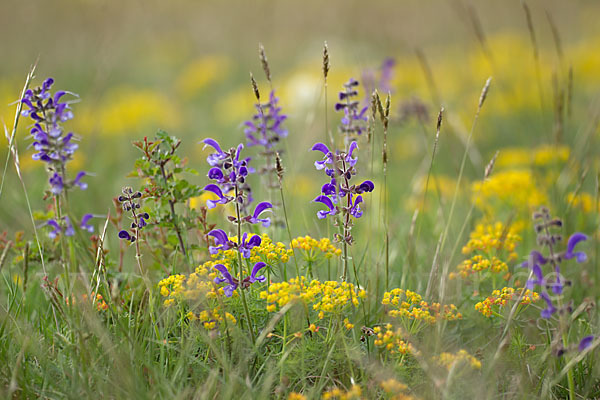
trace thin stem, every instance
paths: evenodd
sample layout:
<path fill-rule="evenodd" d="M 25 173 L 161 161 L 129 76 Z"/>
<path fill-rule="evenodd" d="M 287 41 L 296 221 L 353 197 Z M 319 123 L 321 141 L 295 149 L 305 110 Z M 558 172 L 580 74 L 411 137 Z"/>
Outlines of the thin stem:
<path fill-rule="evenodd" d="M 179 227 L 177 223 L 177 218 L 174 207 L 175 201 L 170 197 L 168 200 L 170 207 L 171 215 L 171 219 L 179 241 L 180 248 L 187 262 L 189 263 L 189 260 L 187 258 L 187 254 L 182 235 Z M 168 181 L 164 167 L 164 163 L 161 162 L 160 167 L 161 173 L 165 182 L 165 186 L 168 187 Z"/>
<path fill-rule="evenodd" d="M 288 218 L 286 205 L 283 190 L 281 178 L 278 177 L 279 183 L 279 187 L 282 204 L 284 215 L 285 223 L 287 231 L 291 249 L 292 249 L 297 277 L 299 277 L 300 273 L 296 256 L 295 249 L 292 245 L 292 237 Z M 287 281 L 287 268 L 285 262 L 283 272 L 284 281 Z"/>
<path fill-rule="evenodd" d="M 248 322 L 248 326 L 251 339 L 252 343 L 255 344 L 255 337 L 253 332 L 252 321 L 247 304 L 245 293 L 243 289 L 243 269 L 241 249 L 240 250 L 242 234 L 241 229 L 241 218 L 240 205 L 238 201 L 239 194 L 237 185 L 235 185 L 235 199 L 237 223 L 237 238 L 238 245 L 237 250 L 237 254 L 239 269 L 239 290 L 245 314 Z"/>

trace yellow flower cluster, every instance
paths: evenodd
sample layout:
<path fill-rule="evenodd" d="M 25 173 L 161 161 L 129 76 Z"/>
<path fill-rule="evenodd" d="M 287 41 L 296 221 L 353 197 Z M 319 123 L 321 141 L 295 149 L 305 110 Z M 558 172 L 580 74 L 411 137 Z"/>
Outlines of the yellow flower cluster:
<path fill-rule="evenodd" d="M 262 261 L 268 264 L 274 264 L 278 262 L 286 263 L 293 255 L 292 249 L 287 249 L 285 244 L 281 242 L 273 243 L 266 233 L 261 236 L 261 245 L 254 247 L 251 249 L 249 261 L 252 263 Z M 231 263 L 236 261 L 238 256 L 236 249 L 228 249 L 230 250 L 220 251 L 216 254 L 212 255 L 212 259 L 223 259 L 216 263 L 221 263 L 228 267 Z M 229 238 L 232 242 L 237 243 L 237 236 L 230 236 Z M 248 234 L 249 238 L 256 234 Z"/>
<path fill-rule="evenodd" d="M 504 272 L 508 270 L 507 264 L 494 256 L 490 259 L 486 258 L 481 255 L 476 255 L 469 259 L 464 261 L 457 267 L 458 273 L 453 272 L 449 274 L 449 278 L 452 279 L 456 278 L 457 274 L 464 278 L 466 278 L 475 273 L 488 270 L 495 273 Z"/>
<path fill-rule="evenodd" d="M 313 310 L 318 311 L 320 320 L 328 313 L 336 314 L 342 312 L 348 305 L 358 306 L 360 298 L 366 297 L 366 292 L 362 289 L 357 288 L 352 283 L 331 281 L 321 282 L 317 280 L 312 280 L 309 284 L 303 276 L 297 278 L 293 278 L 286 282 L 274 283 L 269 286 L 268 291 L 264 291 L 260 293 L 260 297 L 267 300 L 267 311 L 273 312 L 292 301 L 300 300 L 308 304 L 312 303 Z M 345 322 L 346 327 L 349 323 L 350 322 Z"/>
<path fill-rule="evenodd" d="M 508 260 L 513 260 L 517 258 L 515 251 L 517 244 L 521 241 L 521 237 L 516 233 L 514 228 L 506 228 L 502 222 L 496 222 L 492 224 L 479 223 L 471 233 L 468 243 L 462 249 L 462 254 L 469 254 L 475 251 L 487 253 L 494 251 L 498 252 L 504 250 L 509 253 Z"/>
<path fill-rule="evenodd" d="M 168 307 L 182 300 L 214 299 L 219 295 L 224 295 L 223 288 L 217 288 L 212 281 L 218 274 L 211 268 L 216 264 L 221 263 L 230 268 L 230 260 L 218 260 L 214 261 L 210 260 L 202 264 L 196 268 L 195 272 L 187 276 L 179 274 L 170 276 L 160 281 L 158 285 L 162 296 L 165 297 L 164 305 Z M 235 297 L 238 292 L 234 292 Z"/>
<path fill-rule="evenodd" d="M 307 303 L 315 299 L 317 292 L 313 290 L 312 281 L 311 284 L 307 283 L 305 277 L 302 276 L 297 278 L 293 278 L 286 282 L 273 283 L 268 287 L 268 291 L 262 291 L 259 298 L 268 300 L 267 311 L 273 312 L 291 302 L 299 299 Z"/>
<path fill-rule="evenodd" d="M 362 391 L 359 385 L 353 384 L 348 391 L 335 387 L 323 393 L 322 399 L 326 400 L 331 399 L 344 400 L 357 399 L 361 399 Z"/>
<path fill-rule="evenodd" d="M 285 244 L 281 242 L 273 243 L 267 234 L 263 234 L 262 237 L 261 245 L 253 248 L 252 247 L 250 261 L 254 263 L 261 261 L 272 264 L 277 262 L 286 263 L 293 255 L 293 251 L 290 249 L 286 249 Z"/>
<path fill-rule="evenodd" d="M 436 359 L 436 360 L 440 365 L 450 370 L 453 366 L 462 362 L 466 362 L 474 369 L 481 369 L 481 362 L 476 358 L 470 355 L 466 350 L 462 349 L 455 353 L 442 352 Z"/>
<path fill-rule="evenodd" d="M 366 292 L 362 289 L 358 289 L 352 284 L 347 282 L 327 281 L 319 284 L 318 281 L 311 282 L 311 287 L 314 283 L 314 288 L 317 289 L 320 295 L 320 300 L 313 304 L 313 309 L 319 312 L 318 316 L 321 320 L 327 312 L 334 314 L 342 312 L 350 303 L 356 308 L 359 304 L 359 298 L 366 298 Z"/>
<path fill-rule="evenodd" d="M 442 306 L 438 303 L 428 303 L 422 300 L 422 296 L 413 291 L 396 288 L 389 292 L 385 292 L 382 300 L 382 304 L 388 306 L 395 306 L 388 313 L 389 316 L 396 318 L 405 318 L 424 321 L 428 323 L 433 323 L 438 319 L 454 320 L 462 318 L 462 314 L 458 312 L 456 306 L 452 304 Z"/>
<path fill-rule="evenodd" d="M 308 259 L 314 259 L 316 255 L 316 251 L 320 251 L 327 258 L 331 258 L 335 256 L 339 257 L 341 254 L 341 249 L 334 246 L 328 238 L 322 238 L 319 240 L 313 238 L 307 235 L 303 237 L 298 237 L 292 240 L 291 247 L 303 250 L 307 256 Z"/>
<path fill-rule="evenodd" d="M 191 311 L 187 313 L 187 318 L 191 321 L 199 321 L 203 326 L 207 330 L 213 330 L 217 327 L 217 323 L 223 323 L 225 317 L 231 324 L 236 324 L 236 318 L 231 314 L 227 312 L 223 315 L 218 307 L 211 310 L 204 310 L 197 314 Z"/>
<path fill-rule="evenodd" d="M 173 305 L 175 301 L 175 297 L 177 297 L 181 291 L 186 280 L 185 275 L 178 274 L 176 275 L 172 275 L 160 281 L 158 285 L 160 289 L 160 292 L 163 297 L 170 297 L 164 301 L 164 305 L 167 306 Z"/>
<path fill-rule="evenodd" d="M 585 213 L 590 213 L 595 212 L 596 208 L 595 204 L 596 202 L 592 195 L 588 193 L 582 192 L 576 194 L 572 192 L 567 194 L 567 202 L 574 208 L 578 208 Z"/>
<path fill-rule="evenodd" d="M 509 300 L 517 299 L 520 295 L 522 289 L 516 289 L 509 287 L 505 287 L 500 290 L 494 290 L 491 295 L 481 302 L 479 302 L 475 305 L 475 309 L 485 316 L 490 318 L 492 315 L 492 306 L 504 307 Z M 540 296 L 537 292 L 533 292 L 527 289 L 520 303 L 522 305 L 528 305 L 539 300 Z"/>
<path fill-rule="evenodd" d="M 388 351 L 392 354 L 406 354 L 413 351 L 412 345 L 402 339 L 403 333 L 400 328 L 394 330 L 391 324 L 385 324 L 385 330 L 384 332 L 381 326 L 374 327 L 373 331 L 376 336 L 374 342 L 374 346 L 382 348 Z"/>
<path fill-rule="evenodd" d="M 493 174 L 483 182 L 479 181 L 472 184 L 473 200 L 476 206 L 485 211 L 490 213 L 499 208 L 505 208 L 517 210 L 528 213 L 533 209 L 548 202 L 546 194 L 537 188 L 532 172 L 529 170 L 520 170 L 516 169 L 501 171 Z"/>

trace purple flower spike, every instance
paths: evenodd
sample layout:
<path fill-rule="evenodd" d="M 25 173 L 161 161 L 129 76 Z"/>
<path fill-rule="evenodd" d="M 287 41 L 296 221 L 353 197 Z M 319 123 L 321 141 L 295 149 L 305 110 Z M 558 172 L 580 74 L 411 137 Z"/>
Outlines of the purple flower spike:
<path fill-rule="evenodd" d="M 578 232 L 571 235 L 568 241 L 567 245 L 567 249 L 563 257 L 566 259 L 576 258 L 577 263 L 581 263 L 587 260 L 587 255 L 583 252 L 573 252 L 574 248 L 579 242 L 587 240 L 587 235 Z"/>
<path fill-rule="evenodd" d="M 231 202 L 231 198 L 227 196 L 224 196 L 219 186 L 218 186 L 214 184 L 209 184 L 203 188 L 203 190 L 212 192 L 213 193 L 219 197 L 219 199 L 217 200 L 207 200 L 206 204 L 209 209 L 215 208 L 217 204 L 227 204 L 230 200 Z"/>
<path fill-rule="evenodd" d="M 270 218 L 259 218 L 260 214 L 261 214 L 268 209 L 274 208 L 272 204 L 268 202 L 260 202 L 256 207 L 254 211 L 253 215 L 249 220 L 250 223 L 255 224 L 259 222 L 261 222 L 263 227 L 269 227 L 270 225 Z"/>
<path fill-rule="evenodd" d="M 544 292 L 543 292 L 539 295 L 546 301 L 547 305 L 547 308 L 541 311 L 541 317 L 545 319 L 549 319 L 557 310 L 554 306 L 548 294 Z"/>
<path fill-rule="evenodd" d="M 263 276 L 265 275 L 257 276 L 256 275 L 260 270 L 266 266 L 267 265 L 263 262 L 257 262 L 254 266 L 251 272 L 251 276 L 249 277 L 248 282 L 253 283 L 257 281 L 262 282 L 266 281 L 266 278 Z"/>
<path fill-rule="evenodd" d="M 588 348 L 592 343 L 594 339 L 594 337 L 593 335 L 589 335 L 589 336 L 584 337 L 580 342 L 578 346 L 578 350 L 581 352 Z"/>
<path fill-rule="evenodd" d="M 216 264 L 213 268 L 220 272 L 223 278 L 215 278 L 214 281 L 217 285 L 218 284 L 226 282 L 229 284 L 223 288 L 224 292 L 227 297 L 231 297 L 235 289 L 237 289 L 238 284 L 236 280 L 232 277 L 228 270 L 225 266 L 221 264 Z"/>
<path fill-rule="evenodd" d="M 321 210 L 317 212 L 317 216 L 319 219 L 323 219 L 327 218 L 328 215 L 336 215 L 337 213 L 337 209 L 330 198 L 326 196 L 321 195 L 316 197 L 313 201 L 314 202 L 319 202 L 323 204 L 329 208 L 329 211 L 325 210 Z"/>
<path fill-rule="evenodd" d="M 231 243 L 226 233 L 221 229 L 214 229 L 208 233 L 208 236 L 212 236 L 215 240 L 216 246 L 209 246 L 209 250 L 210 254 L 216 254 L 220 251 L 224 251 L 231 248 Z"/>
<path fill-rule="evenodd" d="M 88 221 L 94 216 L 91 214 L 85 214 L 82 218 L 80 225 L 81 229 L 87 230 L 88 232 L 93 233 L 94 229 L 94 226 L 90 224 L 88 224 Z"/>

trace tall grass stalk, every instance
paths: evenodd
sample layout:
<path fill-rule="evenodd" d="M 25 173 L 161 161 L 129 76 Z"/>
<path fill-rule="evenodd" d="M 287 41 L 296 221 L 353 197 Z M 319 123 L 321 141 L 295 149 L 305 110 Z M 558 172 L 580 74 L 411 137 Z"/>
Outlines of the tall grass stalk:
<path fill-rule="evenodd" d="M 442 242 L 439 250 L 443 253 L 448 235 L 450 226 L 452 223 L 453 216 L 463 175 L 467 157 L 472 139 L 479 117 L 481 111 L 489 90 L 492 79 L 491 77 L 487 79 L 480 96 L 477 109 L 465 146 L 454 193 L 446 225 L 443 232 Z M 449 264 L 449 260 L 444 266 L 444 270 L 440 280 L 440 302 L 444 301 Z"/>

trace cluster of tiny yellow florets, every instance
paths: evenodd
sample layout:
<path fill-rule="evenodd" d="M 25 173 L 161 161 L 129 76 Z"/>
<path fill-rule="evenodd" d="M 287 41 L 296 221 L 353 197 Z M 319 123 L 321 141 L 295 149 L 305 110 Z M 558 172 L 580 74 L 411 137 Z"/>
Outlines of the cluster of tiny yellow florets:
<path fill-rule="evenodd" d="M 501 252 L 506 252 L 508 261 L 511 261 L 517 258 L 516 247 L 521 239 L 513 227 L 508 228 L 500 222 L 490 224 L 479 223 L 470 235 L 469 241 L 462 249 L 462 253 L 466 255 L 476 253 L 469 259 L 465 260 L 458 265 L 457 272 L 453 272 L 449 274 L 449 278 L 453 279 L 460 275 L 463 278 L 467 278 L 472 274 L 488 271 L 495 273 L 508 272 L 508 265 L 499 257 Z M 510 275 L 506 273 L 505 277 L 507 280 Z"/>
<path fill-rule="evenodd" d="M 508 268 L 507 264 L 495 256 L 492 256 L 491 259 L 486 258 L 481 255 L 475 255 L 470 259 L 464 260 L 457 268 L 458 272 L 449 274 L 449 279 L 454 279 L 458 274 L 463 278 L 468 278 L 471 274 L 488 270 L 495 273 L 506 272 Z"/>
<path fill-rule="evenodd" d="M 262 237 L 261 245 L 251 249 L 250 261 L 254 263 L 262 261 L 268 264 L 273 264 L 278 262 L 285 263 L 294 255 L 291 249 L 287 249 L 285 244 L 281 242 L 273 243 L 267 234 L 263 234 Z"/>
<path fill-rule="evenodd" d="M 466 362 L 474 369 L 481 369 L 481 362 L 476 358 L 470 355 L 466 350 L 462 349 L 455 353 L 442 352 L 439 356 L 435 357 L 438 364 L 450 370 L 454 366 L 462 362 Z"/>
<path fill-rule="evenodd" d="M 576 194 L 571 192 L 567 196 L 567 202 L 574 208 L 578 208 L 585 213 L 590 213 L 595 212 L 596 208 L 596 201 L 593 196 L 588 193 L 582 192 Z"/>
<path fill-rule="evenodd" d="M 179 295 L 183 289 L 186 279 L 186 275 L 176 274 L 177 275 L 172 275 L 160 281 L 158 285 L 160 289 L 160 292 L 163 297 L 168 297 L 164 303 L 165 307 L 174 304 L 175 300 Z"/>
<path fill-rule="evenodd" d="M 454 320 L 462 318 L 462 314 L 458 312 L 456 306 L 452 304 L 442 306 L 438 303 L 428 303 L 422 300 L 422 296 L 415 292 L 396 288 L 389 292 L 385 292 L 381 304 L 394 307 L 388 311 L 388 315 L 395 318 L 404 318 L 424 321 L 429 323 L 433 323 L 440 318 L 448 320 Z"/>
<path fill-rule="evenodd" d="M 285 244 L 282 242 L 273 243 L 269 236 L 264 233 L 261 237 L 261 242 L 260 246 L 256 246 L 251 249 L 249 261 L 252 263 L 260 262 L 261 261 L 271 265 L 275 264 L 279 262 L 284 263 L 288 262 L 293 255 L 293 251 L 291 249 L 287 249 Z M 237 250 L 233 249 L 229 249 L 224 251 L 220 251 L 216 254 L 212 255 L 212 259 L 221 259 L 229 261 L 231 263 L 238 259 Z M 232 242 L 237 243 L 237 236 L 228 237 Z M 250 238 L 256 234 L 249 234 Z"/>
<path fill-rule="evenodd" d="M 300 249 L 304 251 L 308 259 L 314 259 L 316 256 L 316 252 L 319 251 L 327 258 L 331 258 L 335 256 L 339 257 L 341 254 L 341 249 L 334 246 L 328 238 L 322 238 L 319 240 L 313 238 L 307 235 L 303 237 L 298 237 L 292 240 L 291 247 L 296 249 Z"/>
<path fill-rule="evenodd" d="M 385 332 L 380 325 L 375 327 L 374 326 L 373 331 L 375 335 L 374 345 L 388 351 L 392 354 L 406 354 L 413 351 L 412 346 L 407 342 L 403 340 L 403 331 L 399 328 L 394 330 L 392 325 L 388 323 L 385 326 Z"/>
<path fill-rule="evenodd" d="M 224 294 L 223 288 L 219 288 L 213 284 L 213 280 L 218 274 L 213 270 L 213 266 L 217 264 L 223 264 L 229 268 L 230 266 L 230 261 L 225 259 L 220 260 L 210 260 L 198 266 L 193 273 L 187 276 L 179 274 L 170 276 L 160 281 L 158 285 L 162 296 L 165 297 L 164 305 L 168 307 L 179 301 L 186 300 L 213 299 L 218 295 L 223 296 Z M 234 292 L 235 297 L 238 292 Z"/>
<path fill-rule="evenodd" d="M 218 307 L 208 310 L 204 310 L 196 314 L 192 311 L 188 312 L 187 317 L 190 321 L 199 321 L 206 330 L 212 330 L 216 329 L 218 324 L 225 322 L 224 317 L 232 324 L 236 324 L 237 321 L 233 315 L 227 312 L 223 315 Z"/>
<path fill-rule="evenodd" d="M 505 287 L 500 290 L 494 290 L 491 295 L 481 302 L 479 302 L 475 305 L 475 309 L 485 316 L 490 318 L 492 315 L 492 306 L 504 307 L 510 300 L 517 299 L 521 294 L 522 289 L 516 290 L 510 287 Z M 528 305 L 539 300 L 540 296 L 537 292 L 533 292 L 527 289 L 523 295 L 520 304 L 523 305 Z"/>
<path fill-rule="evenodd" d="M 302 276 L 298 278 L 293 278 L 286 282 L 276 283 L 272 283 L 267 290 L 260 293 L 261 298 L 267 300 L 267 311 L 273 312 L 294 300 L 300 300 L 307 304 L 312 304 L 313 310 L 317 311 L 320 319 L 324 318 L 326 314 L 331 313 L 333 314 L 342 312 L 345 308 L 351 305 L 359 306 L 359 299 L 366 297 L 366 292 L 347 282 L 341 282 L 331 281 L 321 282 L 317 280 L 308 281 Z"/>
<path fill-rule="evenodd" d="M 492 224 L 478 224 L 473 232 L 471 232 L 468 243 L 462 249 L 462 253 L 466 255 L 477 251 L 485 253 L 489 253 L 493 251 L 498 252 L 503 250 L 509 253 L 508 258 L 509 261 L 516 259 L 517 255 L 514 250 L 522 238 L 511 228 L 507 228 L 502 222 L 496 222 Z"/>
<path fill-rule="evenodd" d="M 322 395 L 322 399 L 326 400 L 331 399 L 344 400 L 357 399 L 361 399 L 362 391 L 359 385 L 354 384 L 348 391 L 335 387 L 326 391 Z"/>

